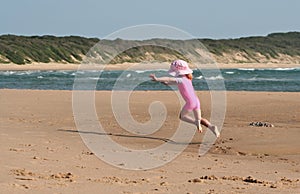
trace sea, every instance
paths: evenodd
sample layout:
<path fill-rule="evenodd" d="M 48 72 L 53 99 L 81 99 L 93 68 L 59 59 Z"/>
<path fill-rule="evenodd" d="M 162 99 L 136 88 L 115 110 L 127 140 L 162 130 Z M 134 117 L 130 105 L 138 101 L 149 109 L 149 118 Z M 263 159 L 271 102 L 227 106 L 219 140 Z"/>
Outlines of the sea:
<path fill-rule="evenodd" d="M 175 86 L 169 86 L 151 81 L 148 75 L 153 73 L 159 76 L 168 76 L 167 70 L 160 69 L 156 70 L 123 70 L 113 71 L 81 70 L 70 70 L 24 71 L 0 71 L 0 89 L 21 89 L 44 90 L 147 90 L 173 90 Z M 269 68 L 263 69 L 247 68 L 225 69 L 218 70 L 212 69 L 198 70 L 194 70 L 193 77 L 194 75 L 193 83 L 195 90 L 216 90 L 239 91 L 267 91 L 290 92 L 300 92 L 300 67 L 294 68 Z"/>

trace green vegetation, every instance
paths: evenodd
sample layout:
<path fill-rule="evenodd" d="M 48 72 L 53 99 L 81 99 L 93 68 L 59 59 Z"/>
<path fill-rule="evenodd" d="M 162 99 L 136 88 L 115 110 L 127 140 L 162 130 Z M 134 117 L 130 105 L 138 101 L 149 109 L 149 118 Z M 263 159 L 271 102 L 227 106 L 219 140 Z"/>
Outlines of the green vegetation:
<path fill-rule="evenodd" d="M 124 62 L 135 63 L 146 61 L 160 61 L 162 62 L 167 61 L 167 58 L 172 58 L 176 59 L 178 58 L 182 59 L 187 60 L 183 55 L 178 52 L 168 48 L 164 47 L 148 45 L 144 45 L 146 46 L 134 47 L 125 51 L 113 58 L 113 60 L 109 63 L 114 64 L 119 64 Z"/>
<path fill-rule="evenodd" d="M 259 53 L 264 56 L 268 58 L 277 58 L 281 54 L 285 54 L 291 56 L 300 56 L 300 32 L 289 32 L 287 33 L 275 33 L 271 34 L 266 37 L 251 37 L 235 39 L 219 40 L 215 40 L 205 39 L 201 40 L 204 45 L 209 49 L 209 51 L 217 55 L 223 55 L 223 53 L 241 52 L 245 52 L 249 58 L 255 59 L 255 53 Z"/>
<path fill-rule="evenodd" d="M 26 64 L 34 62 L 38 62 L 47 63 L 51 62 L 68 63 L 80 63 L 88 51 L 100 40 L 96 38 L 87 38 L 75 36 L 62 37 L 48 36 L 33 36 L 29 37 L 25 36 L 3 35 L 0 38 L 0 63 L 5 63 Z M 232 55 L 236 53 L 243 53 L 243 58 L 242 62 L 260 62 L 261 55 L 268 59 L 276 59 L 282 54 L 292 57 L 300 57 L 300 32 L 289 32 L 287 33 L 274 33 L 264 37 L 251 37 L 235 39 L 224 39 L 218 40 L 206 39 L 188 40 L 184 41 L 160 39 L 146 40 L 147 41 L 157 43 L 161 41 L 178 45 L 178 47 L 183 44 L 187 48 L 196 50 L 195 41 L 201 41 L 208 50 L 216 56 L 222 59 L 226 55 Z M 126 44 L 131 45 L 131 49 L 125 51 L 114 58 L 110 63 L 136 62 L 140 62 L 149 60 L 158 61 L 168 61 L 171 59 L 184 58 L 179 52 L 163 47 L 149 45 L 141 46 L 134 46 L 139 45 L 140 41 L 132 41 L 118 39 L 114 40 L 103 40 L 106 44 L 116 46 L 120 48 Z M 101 56 L 102 59 L 108 59 L 113 54 L 105 51 L 98 51 L 97 54 L 91 52 L 90 56 Z M 240 62 L 237 58 L 236 62 Z"/>
<path fill-rule="evenodd" d="M 93 45 L 99 41 L 98 39 L 92 38 L 91 39 L 73 36 L 65 37 L 43 36 L 35 36 L 27 37 L 23 36 L 7 35 L 2 35 L 0 38 L 0 62 L 12 63 L 19 64 L 24 64 L 34 62 L 38 62 L 47 63 L 51 62 L 76 63 L 80 62 L 82 58 L 86 53 Z"/>

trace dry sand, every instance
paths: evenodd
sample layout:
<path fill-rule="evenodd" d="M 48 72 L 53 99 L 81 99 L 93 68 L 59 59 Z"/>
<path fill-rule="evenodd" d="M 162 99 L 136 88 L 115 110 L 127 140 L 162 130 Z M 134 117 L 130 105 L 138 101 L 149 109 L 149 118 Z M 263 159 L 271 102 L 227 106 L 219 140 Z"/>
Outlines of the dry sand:
<path fill-rule="evenodd" d="M 10 64 L 0 64 L 0 70 L 77 70 L 80 66 L 80 68 L 91 69 L 96 69 L 117 70 L 121 70 L 130 68 L 137 69 L 168 69 L 169 65 L 169 64 L 165 63 L 157 64 L 153 63 L 145 64 L 137 64 L 129 63 L 117 64 L 101 66 L 89 65 L 71 64 L 49 63 L 35 63 L 31 64 L 22 65 Z M 216 63 L 217 67 L 222 69 L 227 68 L 283 68 L 300 67 L 300 64 L 296 64 L 270 63 L 232 63 L 228 64 L 220 63 Z M 205 68 L 205 66 L 204 66 L 200 68 Z M 206 67 L 209 68 L 211 67 Z"/>
<path fill-rule="evenodd" d="M 195 134 L 193 141 L 182 154 L 170 163 L 156 169 L 140 171 L 123 170 L 112 166 L 98 159 L 85 145 L 79 135 L 75 126 L 72 111 L 72 91 L 66 91 L 0 90 L 1 107 L 0 150 L 0 193 L 300 193 L 300 140 L 300 93 L 254 92 L 227 92 L 227 109 L 225 121 L 221 136 L 206 156 L 198 157 L 198 150 L 202 140 L 203 134 Z M 99 119 L 111 137 L 119 143 L 129 147 L 145 147 L 163 143 L 160 138 L 169 138 L 178 123 L 179 103 L 174 93 L 167 91 L 154 92 L 146 91 L 135 92 L 130 99 L 130 107 L 134 118 L 139 121 L 145 121 L 150 118 L 147 112 L 149 103 L 156 99 L 166 104 L 168 112 L 167 120 L 160 130 L 152 135 L 139 137 L 129 134 L 117 124 L 111 112 L 110 98 L 112 92 L 100 91 L 96 94 L 96 107 Z M 208 117 L 210 113 L 210 92 L 199 92 L 204 116 Z M 272 128 L 254 127 L 248 126 L 251 121 L 268 121 L 276 126 Z"/>

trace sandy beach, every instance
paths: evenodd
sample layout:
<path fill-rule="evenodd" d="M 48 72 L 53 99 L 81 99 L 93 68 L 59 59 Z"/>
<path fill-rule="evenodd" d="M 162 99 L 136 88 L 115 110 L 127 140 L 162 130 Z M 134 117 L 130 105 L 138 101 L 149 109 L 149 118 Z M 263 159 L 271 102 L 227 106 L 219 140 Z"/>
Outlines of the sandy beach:
<path fill-rule="evenodd" d="M 87 69 L 92 69 L 98 70 L 96 69 L 117 70 L 122 70 L 130 68 L 133 69 L 169 69 L 169 63 L 163 63 L 155 64 L 157 63 L 141 64 L 143 63 L 137 64 L 132 63 L 114 64 L 108 64 L 104 66 L 99 65 L 75 64 L 71 64 L 49 63 L 33 63 L 31 64 L 22 65 L 12 64 L 0 64 L 0 71 L 13 70 L 77 70 L 78 68 Z M 281 63 L 230 63 L 226 64 L 222 63 L 217 63 L 212 67 L 214 68 L 216 67 L 224 69 L 235 68 L 287 68 L 300 67 L 300 64 L 286 63 L 287 64 Z M 212 66 L 207 66 L 208 69 Z M 206 68 L 204 66 L 200 68 Z"/>
<path fill-rule="evenodd" d="M 2 1 L 0 42 L 0 194 L 300 194 L 300 1 L 253 1 L 128 1 L 59 1 L 11 1 Z"/>
<path fill-rule="evenodd" d="M 196 133 L 192 141 L 184 151 L 176 159 L 165 165 L 151 170 L 135 171 L 125 170 L 109 165 L 98 158 L 84 144 L 76 128 L 72 111 L 72 91 L 5 90 L 0 90 L 1 106 L 0 151 L 1 155 L 0 188 L 1 193 L 225 193 L 299 193 L 300 189 L 299 173 L 300 169 L 300 127 L 300 99 L 299 93 L 263 92 L 227 92 L 227 109 L 224 125 L 219 139 L 206 155 L 199 157 L 198 150 L 202 142 L 203 134 Z M 117 142 L 125 146 L 135 148 L 143 148 L 152 147 L 164 143 L 160 138 L 169 138 L 178 123 L 178 114 L 181 109 L 175 94 L 167 90 L 158 92 L 144 91 L 134 92 L 130 99 L 130 107 L 132 115 L 139 123 L 149 120 L 148 107 L 153 100 L 158 100 L 165 104 L 168 112 L 166 122 L 156 133 L 145 136 L 139 136 L 131 135 L 118 125 L 111 110 L 111 91 L 98 91 L 95 96 L 98 118 L 110 137 Z M 210 92 L 198 92 L 202 105 L 203 116 L 209 118 L 210 112 Z M 248 126 L 251 121 L 271 122 L 275 127 L 270 128 Z"/>

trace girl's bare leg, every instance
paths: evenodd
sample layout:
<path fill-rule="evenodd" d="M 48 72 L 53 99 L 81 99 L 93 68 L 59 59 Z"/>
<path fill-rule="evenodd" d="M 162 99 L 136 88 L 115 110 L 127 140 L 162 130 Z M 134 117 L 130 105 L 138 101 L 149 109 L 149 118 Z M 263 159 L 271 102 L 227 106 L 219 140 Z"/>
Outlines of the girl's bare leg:
<path fill-rule="evenodd" d="M 201 118 L 201 124 L 208 128 L 210 128 L 208 127 L 212 125 L 211 124 L 207 119 L 203 118 Z"/>
<path fill-rule="evenodd" d="M 190 111 L 183 109 L 182 110 L 179 117 L 180 117 L 181 120 L 189 123 L 192 124 L 196 125 L 198 130 L 201 134 L 202 131 L 201 122 L 201 114 L 200 110 L 198 111 L 194 111 L 193 110 L 195 119 L 188 115 Z"/>
<path fill-rule="evenodd" d="M 199 132 L 200 132 L 201 134 L 202 130 L 201 124 L 205 126 L 211 130 L 215 135 L 217 137 L 221 136 L 218 130 L 217 126 L 212 125 L 207 119 L 201 117 L 201 110 L 199 109 L 193 111 L 195 119 L 188 115 L 190 111 L 189 111 L 182 109 L 182 110 L 179 117 L 182 121 L 188 122 L 188 123 L 196 125 Z"/>
<path fill-rule="evenodd" d="M 180 114 L 179 118 L 183 121 L 193 124 L 195 124 L 195 120 L 191 117 L 188 115 L 190 111 L 182 109 L 180 113 Z"/>
<path fill-rule="evenodd" d="M 195 109 L 197 110 L 193 110 L 194 115 L 195 119 L 194 123 L 196 124 L 197 128 L 197 129 L 201 134 L 202 130 L 201 123 L 202 123 L 201 110 L 199 109 Z"/>
<path fill-rule="evenodd" d="M 197 123 L 196 122 L 197 127 L 200 132 L 202 132 L 202 128 L 201 128 L 200 123 L 211 130 L 217 138 L 218 136 L 219 138 L 220 134 L 218 130 L 217 126 L 212 125 L 207 119 L 201 117 L 201 110 L 199 109 L 193 111 L 195 116 L 196 121 Z M 199 130 L 198 125 L 199 125 L 201 129 Z"/>

